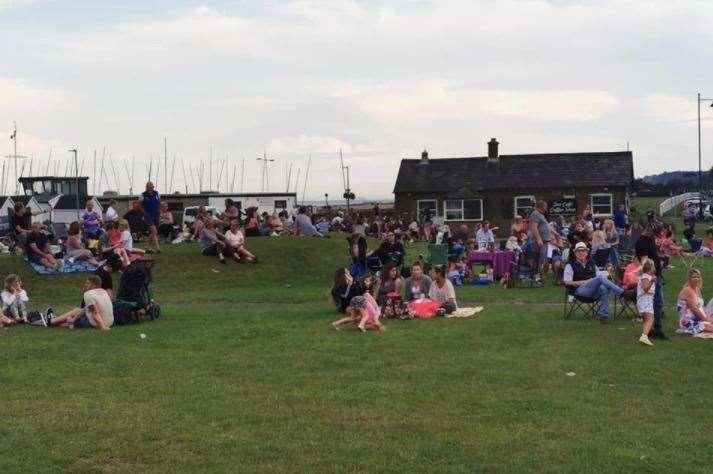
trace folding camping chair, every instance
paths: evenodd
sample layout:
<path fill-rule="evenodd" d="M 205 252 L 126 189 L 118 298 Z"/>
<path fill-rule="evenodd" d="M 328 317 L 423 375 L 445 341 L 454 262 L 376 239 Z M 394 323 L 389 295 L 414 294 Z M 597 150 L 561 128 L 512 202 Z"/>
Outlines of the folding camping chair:
<path fill-rule="evenodd" d="M 563 315 L 564 319 L 569 319 L 578 313 L 582 314 L 586 318 L 596 318 L 599 308 L 599 300 L 594 298 L 582 297 L 575 294 L 575 288 L 566 286 L 565 291 Z"/>
<path fill-rule="evenodd" d="M 444 265 L 448 264 L 448 244 L 428 244 L 427 249 L 427 254 L 426 263 L 428 268 L 423 270 L 430 270 L 433 266 L 440 265 Z"/>

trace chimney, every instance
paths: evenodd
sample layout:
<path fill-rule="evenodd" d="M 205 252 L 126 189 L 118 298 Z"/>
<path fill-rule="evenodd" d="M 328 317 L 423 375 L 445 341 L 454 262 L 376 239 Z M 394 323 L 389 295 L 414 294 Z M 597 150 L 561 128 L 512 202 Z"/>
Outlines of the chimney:
<path fill-rule="evenodd" d="M 498 148 L 499 144 L 499 142 L 495 139 L 497 138 L 491 138 L 491 139 L 488 143 L 488 160 L 497 160 L 499 156 Z"/>
<path fill-rule="evenodd" d="M 421 164 L 428 164 L 429 157 L 428 155 L 428 151 L 424 149 L 421 155 Z"/>

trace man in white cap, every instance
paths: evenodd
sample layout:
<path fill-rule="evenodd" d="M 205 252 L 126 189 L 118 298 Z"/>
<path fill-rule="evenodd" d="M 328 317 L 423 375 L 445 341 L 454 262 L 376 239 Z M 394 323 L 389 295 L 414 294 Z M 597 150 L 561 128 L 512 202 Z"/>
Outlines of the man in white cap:
<path fill-rule="evenodd" d="M 574 258 L 565 266 L 564 273 L 563 282 L 566 286 L 574 289 L 574 296 L 597 299 L 599 302 L 599 314 L 600 322 L 607 323 L 609 301 L 608 300 L 609 292 L 613 292 L 619 296 L 623 294 L 625 290 L 615 284 L 605 276 L 597 274 L 597 268 L 592 260 L 588 258 L 589 254 L 589 250 L 587 246 L 584 242 L 578 242 L 574 248 Z"/>

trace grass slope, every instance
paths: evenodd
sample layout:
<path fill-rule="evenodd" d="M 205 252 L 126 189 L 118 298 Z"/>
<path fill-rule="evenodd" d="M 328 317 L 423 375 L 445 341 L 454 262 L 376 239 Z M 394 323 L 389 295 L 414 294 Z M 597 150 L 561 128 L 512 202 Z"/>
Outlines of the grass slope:
<path fill-rule="evenodd" d="M 711 472 L 710 371 L 706 369 L 713 343 L 678 336 L 651 349 L 635 344 L 640 328 L 625 320 L 603 326 L 593 321 L 562 321 L 560 288 L 501 290 L 491 286 L 458 288 L 461 303 L 484 304 L 487 310 L 471 320 L 392 321 L 382 334 L 329 330 L 335 314 L 326 297 L 333 269 L 347 260 L 344 239 L 251 239 L 250 244 L 262 260 L 258 265 L 226 265 L 198 255 L 195 245 L 172 246 L 157 258 L 155 288 L 164 309 L 164 320 L 103 332 L 22 327 L 0 331 L 0 345 L 5 363 L 0 370 L 0 472 L 573 472 Z M 78 300 L 83 275 L 36 276 L 16 257 L 1 255 L 0 270 L 21 273 L 34 305 L 67 309 Z M 666 275 L 667 329 L 673 337 L 673 299 L 683 276 L 682 264 Z M 413 257 L 421 247 L 409 249 Z"/>

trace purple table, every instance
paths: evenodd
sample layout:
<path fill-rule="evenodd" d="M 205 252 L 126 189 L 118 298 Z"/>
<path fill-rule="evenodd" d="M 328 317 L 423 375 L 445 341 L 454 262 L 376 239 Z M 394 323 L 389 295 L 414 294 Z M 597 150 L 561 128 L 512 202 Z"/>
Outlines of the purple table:
<path fill-rule="evenodd" d="M 473 251 L 468 254 L 468 265 L 471 266 L 475 263 L 488 263 L 493 269 L 494 278 L 499 278 L 506 274 L 510 273 L 512 269 L 512 264 L 515 260 L 515 253 L 510 251 L 503 251 L 498 250 L 494 251 Z"/>

